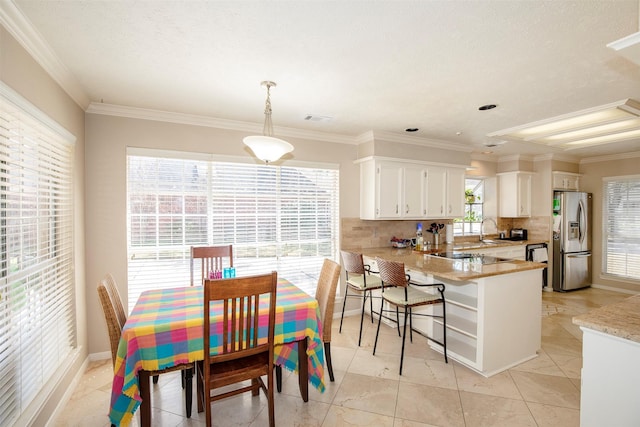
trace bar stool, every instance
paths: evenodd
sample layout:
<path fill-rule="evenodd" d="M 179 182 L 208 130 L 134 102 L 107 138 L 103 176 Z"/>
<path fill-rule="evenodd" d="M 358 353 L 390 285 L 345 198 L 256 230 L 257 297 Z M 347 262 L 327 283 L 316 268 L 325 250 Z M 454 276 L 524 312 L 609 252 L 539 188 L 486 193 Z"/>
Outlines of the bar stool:
<path fill-rule="evenodd" d="M 370 302 L 371 321 L 373 324 L 373 308 L 371 291 L 377 289 L 382 289 L 381 279 L 375 275 L 371 275 L 370 266 L 364 264 L 362 254 L 346 251 L 341 251 L 343 266 L 346 272 L 347 286 L 345 289 L 345 297 L 343 303 L 339 332 L 341 332 L 346 302 L 348 297 L 355 297 L 362 298 L 362 307 L 358 346 L 360 346 L 361 342 L 363 321 L 367 297 Z M 348 295 L 349 289 L 359 294 Z"/>
<path fill-rule="evenodd" d="M 443 325 L 443 338 L 441 342 L 416 330 L 420 334 L 443 347 L 445 362 L 448 363 L 446 340 L 446 312 L 444 292 L 445 288 L 443 283 L 423 284 L 410 282 L 410 277 L 405 271 L 405 267 L 403 263 L 376 258 L 382 281 L 382 294 L 381 313 L 385 301 L 397 308 L 404 307 L 404 325 L 402 337 L 402 347 L 399 374 L 402 374 L 407 324 L 408 317 L 410 325 L 410 339 L 412 343 L 412 308 L 417 306 L 430 305 L 442 303 L 442 315 L 415 313 L 419 315 L 442 319 Z M 432 294 L 418 290 L 414 286 L 436 288 L 439 294 Z M 377 329 L 373 352 L 375 354 L 381 322 L 380 316 Z"/>

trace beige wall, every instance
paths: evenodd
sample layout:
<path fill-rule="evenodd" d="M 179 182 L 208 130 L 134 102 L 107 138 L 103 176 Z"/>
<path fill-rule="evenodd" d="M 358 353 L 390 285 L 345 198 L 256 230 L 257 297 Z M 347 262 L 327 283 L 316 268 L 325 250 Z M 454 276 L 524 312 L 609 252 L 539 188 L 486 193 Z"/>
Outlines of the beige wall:
<path fill-rule="evenodd" d="M 84 112 L 32 58 L 4 28 L 0 26 L 0 80 L 11 88 L 73 134 L 76 138 L 74 168 L 74 202 L 75 211 L 74 228 L 75 232 L 74 253 L 76 311 L 77 325 L 77 352 L 69 363 L 60 381 L 53 386 L 53 392 L 48 396 L 40 396 L 24 414 L 27 418 L 35 414 L 34 425 L 45 425 L 84 361 L 88 355 L 87 338 L 86 296 L 91 294 L 94 288 L 87 289 L 85 282 L 84 207 L 84 154 L 85 150 L 84 133 Z M 106 335 L 103 319 L 95 320 L 102 327 L 101 334 Z M 25 424 L 20 420 L 17 425 Z"/>
<path fill-rule="evenodd" d="M 596 162 L 581 162 L 579 171 L 582 175 L 580 182 L 580 187 L 582 191 L 593 193 L 592 206 L 592 251 L 593 273 L 592 280 L 595 284 L 632 292 L 640 292 L 640 282 L 613 280 L 602 275 L 602 265 L 603 251 L 602 236 L 603 218 L 602 212 L 603 200 L 603 178 L 630 175 L 640 175 L 640 152 L 629 153 L 621 159 Z"/>

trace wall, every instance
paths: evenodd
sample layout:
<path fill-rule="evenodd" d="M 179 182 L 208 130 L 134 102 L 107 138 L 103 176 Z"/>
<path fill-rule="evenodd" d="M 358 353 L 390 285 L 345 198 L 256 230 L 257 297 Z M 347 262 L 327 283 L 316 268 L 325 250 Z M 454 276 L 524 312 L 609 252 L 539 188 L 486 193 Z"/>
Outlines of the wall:
<path fill-rule="evenodd" d="M 24 418 L 35 416 L 32 420 L 34 425 L 45 425 L 88 355 L 87 340 L 87 322 L 85 298 L 88 294 L 95 293 L 93 286 L 87 289 L 85 281 L 85 253 L 84 234 L 85 216 L 84 177 L 85 173 L 84 164 L 85 143 L 84 136 L 84 112 L 34 60 L 4 28 L 0 26 L 0 80 L 22 96 L 69 131 L 76 137 L 74 167 L 74 254 L 77 342 L 77 352 L 66 367 L 59 382 L 51 385 L 52 391 L 49 395 L 42 395 L 28 408 Z M 102 319 L 91 319 L 102 327 L 101 334 L 106 335 Z M 29 420 L 20 419 L 18 425 L 24 424 Z"/>
<path fill-rule="evenodd" d="M 242 142 L 245 133 L 206 127 L 94 114 L 86 114 L 87 145 L 86 150 L 87 184 L 87 283 L 96 283 L 107 271 L 114 275 L 124 300 L 127 301 L 126 190 L 126 147 L 137 147 L 207 153 L 254 158 Z M 359 213 L 359 167 L 353 163 L 357 156 L 357 146 L 352 145 L 287 138 L 295 147 L 291 155 L 296 161 L 338 163 L 340 168 L 340 217 L 357 217 Z M 89 353 L 106 352 L 109 348 L 97 297 L 93 292 L 87 300 L 89 343 Z"/>
<path fill-rule="evenodd" d="M 580 181 L 580 190 L 593 193 L 592 208 L 592 261 L 593 265 L 592 280 L 595 285 L 604 286 L 627 292 L 640 292 L 640 281 L 627 281 L 614 279 L 602 275 L 603 241 L 602 227 L 603 229 L 603 222 L 602 208 L 603 204 L 603 178 L 608 177 L 631 175 L 640 175 L 640 168 L 638 164 L 640 160 L 640 151 L 621 156 L 605 158 L 600 161 L 591 160 L 580 162 L 580 173 L 583 174 Z"/>

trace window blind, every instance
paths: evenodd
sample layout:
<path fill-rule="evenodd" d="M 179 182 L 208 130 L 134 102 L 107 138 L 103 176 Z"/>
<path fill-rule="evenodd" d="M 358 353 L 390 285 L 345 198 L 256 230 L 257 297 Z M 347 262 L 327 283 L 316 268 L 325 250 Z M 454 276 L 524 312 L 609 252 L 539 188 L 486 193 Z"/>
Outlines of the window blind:
<path fill-rule="evenodd" d="M 605 178 L 603 190 L 604 204 L 604 228 L 603 232 L 604 248 L 603 273 L 627 279 L 640 280 L 640 175 L 634 176 Z"/>
<path fill-rule="evenodd" d="M 148 289 L 188 285 L 190 276 L 190 246 L 233 245 L 234 263 L 238 275 L 267 273 L 274 270 L 313 296 L 324 257 L 337 260 L 339 212 L 339 171 L 333 168 L 272 166 L 191 158 L 185 155 L 175 156 L 140 155 L 141 149 L 136 149 L 134 154 L 128 154 L 128 256 L 129 310 L 133 307 L 141 292 Z M 195 277 L 200 277 L 199 266 L 197 262 Z"/>
<path fill-rule="evenodd" d="M 64 365 L 76 343 L 74 295 L 73 254 L 73 142 L 73 137 L 4 85 L 0 85 L 0 240 L 2 247 L 0 262 L 0 391 L 0 425 L 13 425 L 46 384 Z"/>

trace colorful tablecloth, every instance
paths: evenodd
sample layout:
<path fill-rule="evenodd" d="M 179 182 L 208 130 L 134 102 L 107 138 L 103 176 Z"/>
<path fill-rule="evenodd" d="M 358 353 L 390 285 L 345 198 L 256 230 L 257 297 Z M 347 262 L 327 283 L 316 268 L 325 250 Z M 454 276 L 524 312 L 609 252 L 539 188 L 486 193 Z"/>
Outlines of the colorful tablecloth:
<path fill-rule="evenodd" d="M 111 422 L 117 426 L 129 424 L 141 401 L 139 392 L 138 371 L 142 369 L 150 371 L 163 369 L 204 359 L 203 346 L 203 286 L 154 290 L 142 293 L 125 325 L 119 344 L 113 378 L 110 414 Z M 276 302 L 275 349 L 275 363 L 289 370 L 298 371 L 298 341 L 307 337 L 307 347 L 309 382 L 320 391 L 324 391 L 323 373 L 324 361 L 320 315 L 317 301 L 301 290 L 284 279 L 278 279 Z M 214 344 L 217 340 L 212 334 L 212 354 L 217 353 Z"/>

